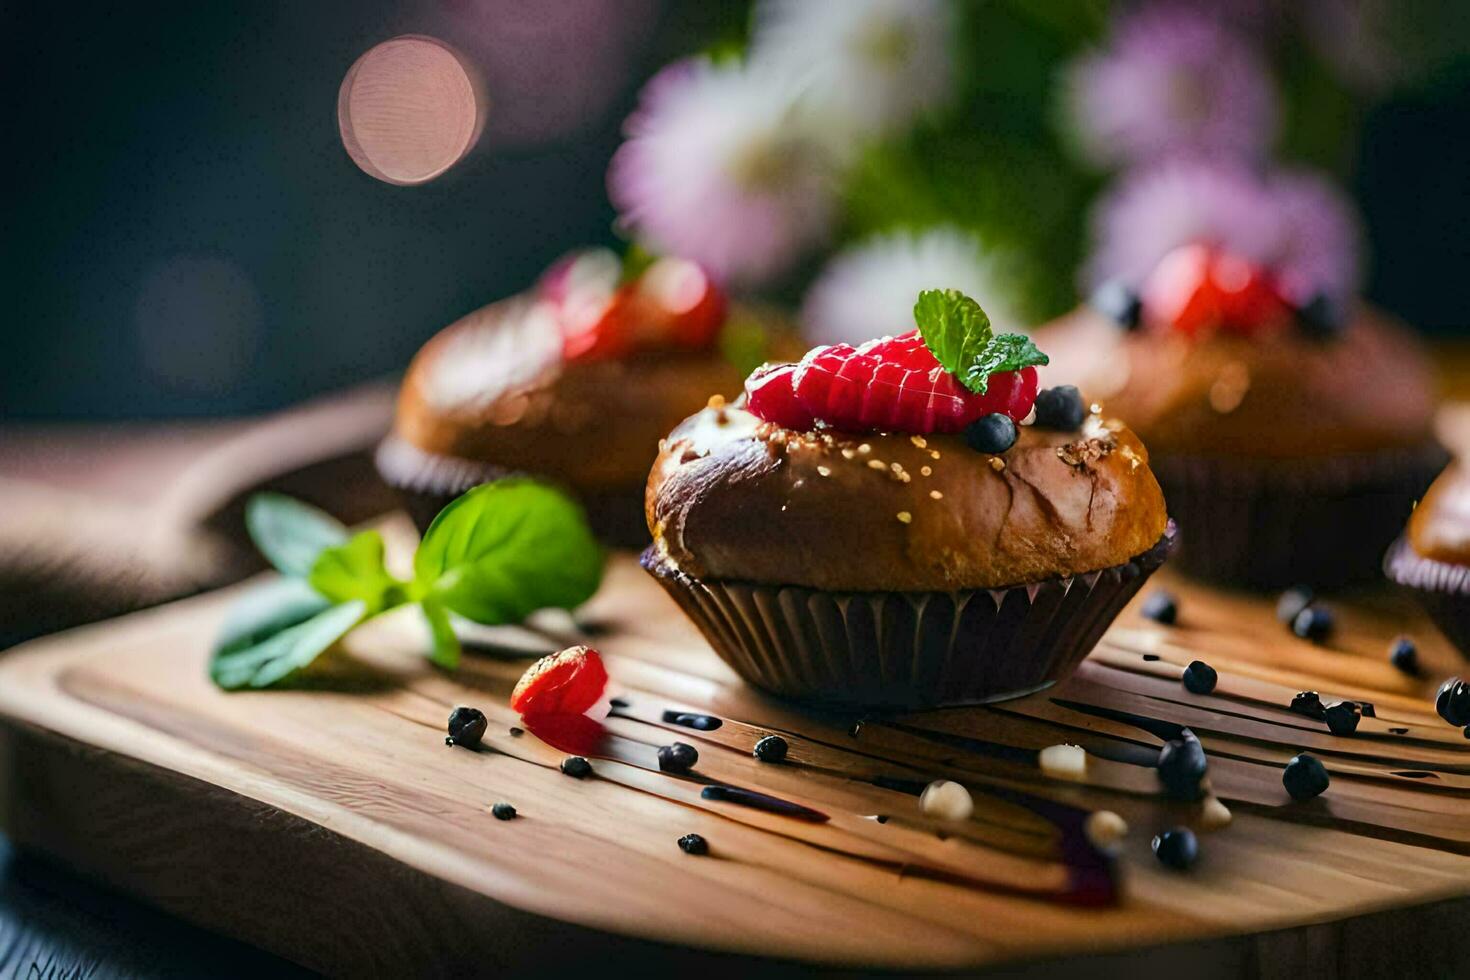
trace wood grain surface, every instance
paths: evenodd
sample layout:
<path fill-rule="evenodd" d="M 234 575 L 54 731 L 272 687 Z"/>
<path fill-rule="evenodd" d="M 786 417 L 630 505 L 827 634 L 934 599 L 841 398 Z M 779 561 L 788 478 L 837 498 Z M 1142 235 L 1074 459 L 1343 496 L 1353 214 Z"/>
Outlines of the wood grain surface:
<path fill-rule="evenodd" d="M 1320 647 L 1291 637 L 1262 599 L 1217 593 L 1162 575 L 1181 603 L 1178 625 L 1164 628 L 1127 611 L 1074 678 L 1044 693 L 997 705 L 891 717 L 834 716 L 766 698 L 740 683 L 629 556 L 615 556 L 602 592 L 578 615 L 476 633 L 477 652 L 456 675 L 426 665 L 418 620 L 393 614 L 360 630 L 302 690 L 221 694 L 204 673 L 210 642 L 236 589 L 29 644 L 0 661 L 6 824 L 15 837 L 193 920 L 329 972 L 513 970 L 626 954 L 645 964 L 973 969 L 1105 955 L 1109 964 L 1167 963 L 1209 975 L 1374 975 L 1383 968 L 1446 976 L 1461 968 L 1453 920 L 1470 910 L 1470 741 L 1438 719 L 1425 696 L 1463 662 L 1405 600 L 1380 592 L 1337 603 L 1339 634 Z M 505 702 L 529 655 L 587 641 L 604 652 L 620 699 L 586 781 L 560 774 L 563 752 L 518 727 Z M 1209 786 L 1234 816 L 1226 827 L 1208 829 L 1203 804 L 1167 799 L 1152 768 L 1162 742 L 1183 725 L 1197 733 L 1210 756 Z M 1371 701 L 1377 711 L 1349 738 L 1285 709 L 1295 692 Z M 941 776 L 965 783 L 977 802 L 973 820 L 948 824 L 922 815 L 915 790 Z M 1322 798 L 1292 803 L 1280 783 L 1284 762 L 1301 749 L 1319 755 L 1333 779 Z M 1149 853 L 1152 834 L 1180 824 L 1200 831 L 1201 861 L 1188 873 L 1166 870 Z M 444 746 L 444 721 L 455 704 L 480 706 L 491 725 L 480 752 Z M 754 790 L 823 814 L 812 821 L 705 797 L 708 785 Z M 1130 824 L 1117 860 L 1106 860 L 1081 833 L 1088 814 L 1105 808 Z M 1064 742 L 1086 747 L 1089 767 L 1082 781 L 1051 779 L 1036 763 L 1040 748 Z M 1405 631 L 1419 641 L 1425 676 L 1409 679 L 1387 664 L 1388 642 Z M 659 772 L 656 748 L 679 739 L 701 753 L 691 776 Z M 1221 673 L 1213 694 L 1190 695 L 1178 678 L 1191 659 L 1205 659 Z M 774 766 L 751 756 L 756 739 L 771 732 L 789 740 L 788 761 Z M 723 722 L 708 732 L 676 724 L 666 712 L 705 713 Z M 690 832 L 709 840 L 708 856 L 684 855 L 674 842 Z M 521 817 L 498 822 L 489 806 L 512 802 Z M 401 548 L 410 532 L 394 520 L 389 539 Z"/>

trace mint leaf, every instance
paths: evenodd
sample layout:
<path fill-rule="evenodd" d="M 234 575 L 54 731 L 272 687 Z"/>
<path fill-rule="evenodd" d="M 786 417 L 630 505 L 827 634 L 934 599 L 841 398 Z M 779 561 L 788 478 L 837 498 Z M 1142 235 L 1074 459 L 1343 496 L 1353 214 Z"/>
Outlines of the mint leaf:
<path fill-rule="evenodd" d="M 384 542 L 379 532 L 370 530 L 356 534 L 343 544 L 323 550 L 313 565 L 307 580 L 311 587 L 333 602 L 363 601 L 370 616 L 405 602 L 407 597 L 405 587 L 387 571 L 384 562 Z"/>
<path fill-rule="evenodd" d="M 994 335 L 988 316 L 974 300 L 957 290 L 922 290 L 914 308 L 915 323 L 926 345 L 945 369 L 956 376 L 967 388 L 980 395 L 986 392 L 990 375 L 999 372 L 1046 364 L 1049 360 L 1028 337 L 1015 334 Z"/>
<path fill-rule="evenodd" d="M 284 574 L 297 577 L 307 577 L 322 550 L 347 542 L 349 535 L 345 526 L 319 509 L 278 493 L 267 492 L 253 495 L 247 502 L 245 516 L 246 528 L 253 542 L 271 564 Z"/>
<path fill-rule="evenodd" d="M 603 556 L 586 523 L 581 508 L 560 491 L 528 480 L 511 479 L 476 487 L 447 506 L 430 525 L 415 557 L 415 587 L 427 600 L 439 602 L 446 609 L 482 624 L 518 623 L 535 610 L 552 607 L 572 609 L 593 595 L 601 581 Z"/>
<path fill-rule="evenodd" d="M 459 663 L 461 654 L 461 647 L 457 636 L 454 631 L 447 612 L 439 602 L 431 598 L 423 601 L 421 607 L 430 630 L 432 643 L 429 659 L 435 664 L 448 669 L 456 669 Z"/>
<path fill-rule="evenodd" d="M 975 360 L 959 378 L 973 391 L 983 394 L 987 389 L 989 376 L 996 373 L 1019 370 L 1024 367 L 1046 365 L 1050 359 L 1038 349 L 1030 337 L 1016 334 L 1002 334 L 994 337 L 981 351 Z"/>
<path fill-rule="evenodd" d="M 366 607 L 360 600 L 335 606 L 298 579 L 284 579 L 248 593 L 231 612 L 212 653 L 209 673 L 216 684 L 225 690 L 271 687 L 294 676 L 366 617 Z"/>

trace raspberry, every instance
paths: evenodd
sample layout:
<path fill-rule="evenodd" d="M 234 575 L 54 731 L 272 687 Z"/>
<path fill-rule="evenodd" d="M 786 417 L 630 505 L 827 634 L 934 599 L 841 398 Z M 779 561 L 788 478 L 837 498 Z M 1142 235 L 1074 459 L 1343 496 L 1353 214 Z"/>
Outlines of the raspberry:
<path fill-rule="evenodd" d="M 1161 260 L 1143 286 L 1143 303 L 1150 321 L 1191 336 L 1214 328 L 1250 336 L 1262 330 L 1288 321 L 1290 309 L 1270 271 L 1241 258 L 1200 243 L 1177 248 Z"/>
<path fill-rule="evenodd" d="M 600 701 L 607 686 L 608 676 L 598 651 L 585 646 L 574 646 L 538 660 L 528 669 L 516 685 L 510 700 L 510 707 L 525 718 L 561 715 L 580 715 L 592 708 Z"/>
<path fill-rule="evenodd" d="M 797 366 L 793 364 L 767 364 L 759 368 L 749 376 L 745 383 L 748 410 L 763 420 L 788 429 L 803 431 L 810 430 L 814 424 L 813 415 L 797 400 L 792 383 L 792 378 Z"/>
<path fill-rule="evenodd" d="M 870 341 L 857 348 L 842 343 L 809 351 L 791 374 L 795 400 L 815 418 L 842 431 L 888 430 L 916 433 L 957 432 L 984 415 L 1002 413 L 1019 422 L 1029 413 L 1038 389 L 1035 368 L 992 374 L 986 394 L 974 394 L 938 363 L 916 330 L 899 336 Z M 773 413 L 785 418 L 787 406 L 783 395 L 771 391 Z M 767 418 L 752 397 L 751 410 L 763 418 Z M 784 424 L 777 416 L 766 420 Z M 768 384 L 779 383 L 773 375 Z"/>
<path fill-rule="evenodd" d="M 557 306 L 564 334 L 564 356 L 568 359 L 612 359 L 647 350 L 674 349 L 704 350 L 714 344 L 725 321 L 726 301 L 723 293 L 696 263 L 677 258 L 659 258 L 635 280 L 620 285 L 621 264 L 609 250 L 593 250 L 561 259 L 543 278 L 539 287 L 542 297 Z"/>

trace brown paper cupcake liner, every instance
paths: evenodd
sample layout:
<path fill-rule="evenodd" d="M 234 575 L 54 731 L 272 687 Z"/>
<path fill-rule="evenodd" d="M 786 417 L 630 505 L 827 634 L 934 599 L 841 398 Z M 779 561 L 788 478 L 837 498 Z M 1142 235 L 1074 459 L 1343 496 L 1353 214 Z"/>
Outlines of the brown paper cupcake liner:
<path fill-rule="evenodd" d="M 1439 628 L 1464 656 L 1470 659 L 1470 566 L 1453 564 L 1426 558 L 1414 552 L 1405 536 L 1400 536 L 1390 548 L 1383 562 L 1383 570 L 1391 580 L 1411 590 L 1421 605 Z"/>
<path fill-rule="evenodd" d="M 384 481 L 398 493 L 405 509 L 422 534 L 445 506 L 473 487 L 520 473 L 507 468 L 461 458 L 425 452 L 396 436 L 389 435 L 379 446 L 375 457 L 377 469 Z M 612 547 L 640 549 L 648 545 L 649 537 L 644 510 L 645 483 L 593 492 L 571 490 L 585 509 L 590 526 L 599 539 Z"/>
<path fill-rule="evenodd" d="M 747 682 L 781 697 L 872 708 L 915 708 L 982 703 L 1035 692 L 1069 675 L 1094 646 L 1116 616 L 1166 558 L 1174 543 L 1173 522 L 1155 546 L 1125 563 L 1081 575 L 999 589 L 935 592 L 843 593 L 800 587 L 695 579 L 680 570 L 650 547 L 641 562 L 693 621 L 719 655 Z"/>
<path fill-rule="evenodd" d="M 1149 462 L 1163 490 L 1169 510 L 1181 529 L 1180 549 L 1173 563 L 1188 573 L 1214 582 L 1260 589 L 1277 589 L 1301 583 L 1322 589 L 1378 579 L 1383 552 L 1402 529 L 1414 505 L 1449 459 L 1447 452 L 1435 443 L 1411 449 L 1335 456 L 1320 459 L 1264 462 L 1232 458 L 1157 456 Z"/>

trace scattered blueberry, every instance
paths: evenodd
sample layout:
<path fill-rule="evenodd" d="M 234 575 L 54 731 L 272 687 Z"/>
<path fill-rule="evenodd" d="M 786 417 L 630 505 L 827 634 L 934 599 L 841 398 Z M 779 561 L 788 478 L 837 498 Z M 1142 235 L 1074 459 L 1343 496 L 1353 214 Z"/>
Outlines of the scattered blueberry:
<path fill-rule="evenodd" d="M 577 779 L 582 779 L 592 774 L 593 770 L 588 760 L 580 756 L 570 756 L 563 760 L 560 766 L 561 773 Z"/>
<path fill-rule="evenodd" d="M 1196 835 L 1190 830 L 1181 826 L 1165 831 L 1152 839 L 1152 849 L 1158 860 L 1166 866 L 1178 870 L 1188 870 L 1198 859 L 1198 843 Z"/>
<path fill-rule="evenodd" d="M 1356 703 L 1349 701 L 1338 701 L 1326 707 L 1325 712 L 1325 719 L 1329 728 L 1333 734 L 1342 736 L 1351 735 L 1355 732 L 1359 724 L 1361 711 Z"/>
<path fill-rule="evenodd" d="M 1362 717 L 1376 718 L 1376 708 L 1373 702 L 1365 701 L 1358 702 Z"/>
<path fill-rule="evenodd" d="M 492 815 L 497 819 L 504 821 L 515 819 L 517 815 L 515 807 L 507 803 L 501 802 L 497 802 L 492 806 L 491 811 Z"/>
<path fill-rule="evenodd" d="M 1343 312 L 1340 305 L 1334 302 L 1324 293 L 1318 292 L 1297 310 L 1298 325 L 1303 334 L 1313 339 L 1328 340 L 1340 335 L 1344 325 Z"/>
<path fill-rule="evenodd" d="M 699 755 L 697 750 L 692 746 L 681 742 L 675 742 L 659 748 L 657 754 L 659 768 L 664 771 L 679 773 L 688 772 L 698 761 Z"/>
<path fill-rule="evenodd" d="M 1110 280 L 1099 287 L 1092 295 L 1089 302 L 1092 307 L 1113 321 L 1124 330 L 1132 331 L 1138 327 L 1141 321 L 1141 300 L 1137 293 L 1119 280 Z"/>
<path fill-rule="evenodd" d="M 448 735 L 445 740 L 445 744 L 451 746 L 459 745 L 468 748 L 474 748 L 479 745 L 487 729 L 488 722 L 483 712 L 475 708 L 460 706 L 453 709 L 449 716 L 447 725 Z"/>
<path fill-rule="evenodd" d="M 1316 720 L 1325 720 L 1325 708 L 1318 693 L 1314 691 L 1304 691 L 1295 695 L 1289 707 L 1294 712 Z"/>
<path fill-rule="evenodd" d="M 1438 690 L 1435 702 L 1436 711 L 1448 723 L 1457 727 L 1470 726 L 1470 684 L 1457 677 L 1445 680 Z"/>
<path fill-rule="evenodd" d="M 1389 656 L 1390 662 L 1397 669 L 1408 676 L 1418 676 L 1420 672 L 1417 647 L 1413 640 L 1407 636 L 1399 636 L 1390 647 Z"/>
<path fill-rule="evenodd" d="M 1070 385 L 1063 385 L 1041 390 L 1034 401 L 1034 424 L 1041 428 L 1069 432 L 1074 431 L 1081 426 L 1087 415 L 1087 408 L 1077 387 Z"/>
<path fill-rule="evenodd" d="M 781 762 L 786 758 L 789 746 L 785 739 L 777 735 L 767 735 L 758 740 L 753 749 L 753 755 L 762 762 L 775 763 Z"/>
<path fill-rule="evenodd" d="M 1312 588 L 1305 586 L 1299 585 L 1288 589 L 1279 597 L 1276 609 L 1276 615 L 1279 621 L 1288 626 L 1292 625 L 1298 615 L 1313 602 L 1315 597 Z"/>
<path fill-rule="evenodd" d="M 1177 799 L 1194 800 L 1200 797 L 1200 783 L 1207 771 L 1208 760 L 1198 739 L 1188 728 L 1181 732 L 1181 738 L 1167 741 L 1161 749 L 1157 764 L 1158 776 L 1168 795 Z"/>
<path fill-rule="evenodd" d="M 1185 688 L 1193 694 L 1209 694 L 1215 689 L 1218 679 L 1218 674 L 1216 670 L 1202 661 L 1194 660 L 1183 670 L 1182 681 Z"/>
<path fill-rule="evenodd" d="M 1335 623 L 1335 617 L 1328 607 L 1317 605 L 1309 605 L 1298 613 L 1292 622 L 1292 630 L 1298 637 L 1319 643 L 1325 641 L 1332 633 Z"/>
<path fill-rule="evenodd" d="M 1316 797 L 1327 789 L 1330 781 L 1326 769 L 1318 759 L 1308 753 L 1302 753 L 1293 757 L 1288 763 L 1283 772 L 1282 781 L 1285 788 L 1294 800 L 1301 801 Z"/>
<path fill-rule="evenodd" d="M 614 709 L 625 709 L 630 706 L 630 702 L 625 697 L 614 697 L 610 699 L 609 705 Z"/>
<path fill-rule="evenodd" d="M 687 854 L 696 855 L 707 855 L 709 850 L 708 841 L 701 835 L 692 833 L 680 837 L 677 842 L 680 849 Z"/>
<path fill-rule="evenodd" d="M 511 727 L 507 730 L 512 737 L 521 737 L 524 733 L 524 729 L 517 727 Z"/>
<path fill-rule="evenodd" d="M 964 439 L 968 446 L 978 452 L 990 454 L 999 454 L 1008 451 L 1016 441 L 1018 434 L 1015 422 L 1008 416 L 1002 413 L 992 413 L 981 418 L 970 424 L 964 431 Z"/>
<path fill-rule="evenodd" d="M 1155 590 L 1145 600 L 1140 611 L 1145 618 L 1166 625 L 1173 625 L 1177 622 L 1178 612 L 1178 602 L 1172 594 L 1163 590 Z"/>

